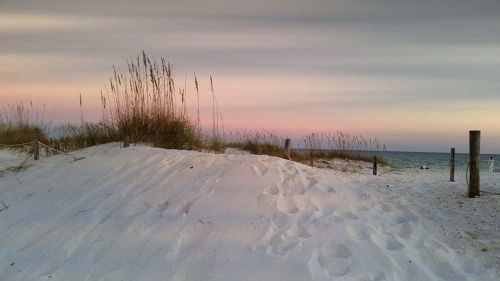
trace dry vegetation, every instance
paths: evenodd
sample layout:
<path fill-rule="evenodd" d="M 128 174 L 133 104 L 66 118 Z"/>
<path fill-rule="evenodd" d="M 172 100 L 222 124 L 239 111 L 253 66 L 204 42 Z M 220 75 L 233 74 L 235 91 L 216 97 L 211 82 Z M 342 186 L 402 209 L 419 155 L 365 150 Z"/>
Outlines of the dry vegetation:
<path fill-rule="evenodd" d="M 291 144 L 294 148 L 291 153 L 292 160 L 304 163 L 310 163 L 311 159 L 332 159 L 336 158 L 366 161 L 371 162 L 373 156 L 377 156 L 380 163 L 385 163 L 383 156 L 386 149 L 385 145 L 379 143 L 378 139 L 366 139 L 360 135 L 352 135 L 339 131 L 332 133 L 325 133 L 321 132 L 308 134 L 304 139 L 302 143 Z M 238 148 L 254 154 L 270 155 L 280 157 L 285 157 L 284 143 L 287 138 L 267 130 L 230 133 L 226 135 L 225 146 Z"/>
<path fill-rule="evenodd" d="M 226 135 L 225 140 L 224 146 L 229 147 L 233 147 L 241 149 L 249 152 L 253 154 L 259 154 L 282 157 L 284 156 L 284 143 L 286 138 L 280 136 L 270 131 L 262 130 L 263 131 L 243 132 L 231 132 Z"/>
<path fill-rule="evenodd" d="M 132 142 L 149 142 L 158 147 L 184 149 L 193 149 L 199 147 L 201 142 L 198 130 L 199 126 L 191 121 L 188 116 L 185 89 L 176 89 L 172 66 L 163 59 L 159 61 L 149 58 L 144 53 L 128 63 L 128 71 L 123 73 L 114 69 L 114 74 L 105 95 L 100 95 L 103 109 L 103 124 L 115 132 L 119 138 L 130 137 Z"/>
<path fill-rule="evenodd" d="M 113 67 L 113 74 L 109 80 L 109 85 L 101 94 L 102 117 L 99 123 L 84 122 L 82 100 L 80 95 L 81 124 L 65 124 L 50 128 L 44 124 L 44 111 L 34 110 L 31 102 L 29 108 L 23 104 L 9 105 L 4 114 L 0 116 L 0 144 L 17 144 L 33 141 L 35 128 L 41 130 L 40 139 L 55 148 L 66 151 L 114 141 L 123 141 L 126 137 L 132 142 L 146 142 L 156 147 L 195 150 L 206 150 L 221 152 L 227 147 L 235 147 L 256 154 L 262 154 L 281 157 L 285 157 L 284 144 L 286 138 L 269 131 L 238 132 L 226 133 L 214 89 L 213 80 L 210 76 L 210 96 L 212 113 L 211 128 L 202 130 L 200 115 L 200 95 L 198 78 L 194 75 L 194 84 L 196 91 L 196 108 L 190 110 L 197 113 L 195 118 L 190 118 L 187 103 L 186 88 L 177 87 L 174 78 L 173 66 L 162 59 L 149 58 L 144 52 L 128 62 L 126 71 L 121 71 Z M 324 159 L 341 158 L 370 161 L 373 155 L 381 157 L 386 148 L 375 139 L 367 139 L 338 131 L 332 134 L 320 133 L 313 133 L 305 137 L 302 143 L 296 142 L 292 151 L 292 159 L 304 163 L 310 161 L 311 157 Z"/>
<path fill-rule="evenodd" d="M 374 155 L 378 157 L 380 163 L 385 163 L 383 156 L 387 149 L 385 145 L 380 143 L 377 139 L 365 138 L 361 135 L 353 135 L 339 131 L 334 133 L 314 132 L 304 138 L 304 147 L 312 154 L 314 158 L 331 159 L 336 158 L 358 160 L 371 162 Z"/>
<path fill-rule="evenodd" d="M 31 101 L 28 106 L 24 103 L 16 104 L 9 104 L 5 110 L 0 115 L 0 144 L 11 145 L 23 143 L 27 143 L 33 141 L 36 128 L 41 133 L 39 137 L 42 141 L 47 139 L 44 133 L 46 128 L 44 122 L 44 108 L 40 109 L 36 109 Z"/>

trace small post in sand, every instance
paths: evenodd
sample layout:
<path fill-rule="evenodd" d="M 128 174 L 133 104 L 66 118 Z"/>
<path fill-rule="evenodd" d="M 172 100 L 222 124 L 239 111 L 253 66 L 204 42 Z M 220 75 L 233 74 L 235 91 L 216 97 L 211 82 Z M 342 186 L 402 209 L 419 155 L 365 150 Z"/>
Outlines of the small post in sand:
<path fill-rule="evenodd" d="M 285 141 L 285 153 L 286 159 L 291 160 L 291 140 L 287 138 Z"/>
<path fill-rule="evenodd" d="M 313 149 L 311 149 L 310 152 L 310 166 L 313 167 L 314 167 L 313 158 Z"/>
<path fill-rule="evenodd" d="M 127 135 L 124 139 L 123 146 L 125 148 L 129 147 L 130 145 L 130 141 L 128 136 Z"/>
<path fill-rule="evenodd" d="M 455 180 L 455 148 L 451 148 L 450 165 L 450 182 L 454 182 Z"/>
<path fill-rule="evenodd" d="M 37 128 L 35 128 L 34 135 L 33 150 L 34 156 L 34 160 L 39 160 L 39 153 L 40 149 L 38 141 L 39 141 L 39 129 Z"/>
<path fill-rule="evenodd" d="M 377 167 L 378 169 L 377 160 L 378 160 L 376 156 L 374 156 L 373 159 L 373 175 L 375 175 L 376 177 L 377 173 Z"/>
<path fill-rule="evenodd" d="M 473 198 L 480 195 L 480 137 L 481 131 L 470 131 L 469 133 L 470 145 L 469 143 L 470 167 L 470 173 L 469 180 L 470 180 L 467 194 L 469 198 Z"/>

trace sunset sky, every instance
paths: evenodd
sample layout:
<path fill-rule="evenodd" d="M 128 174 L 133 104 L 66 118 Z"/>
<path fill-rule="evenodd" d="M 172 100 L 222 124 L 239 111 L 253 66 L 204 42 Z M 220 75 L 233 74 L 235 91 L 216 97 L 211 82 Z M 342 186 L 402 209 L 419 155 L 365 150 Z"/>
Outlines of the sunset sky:
<path fill-rule="evenodd" d="M 83 95 L 85 119 L 93 120 L 99 119 L 99 95 L 112 71 L 112 67 L 125 68 L 127 59 L 145 50 L 152 57 L 163 57 L 175 65 L 177 84 L 183 86 L 186 78 L 188 95 L 194 100 L 193 72 L 198 75 L 205 104 L 203 120 L 209 121 L 209 75 L 213 75 L 217 95 L 226 127 L 237 129 L 267 128 L 285 134 L 296 136 L 315 130 L 332 131 L 343 130 L 378 138 L 392 150 L 429 151 L 446 151 L 453 146 L 466 152 L 469 128 L 483 130 L 483 151 L 500 153 L 500 1 L 462 0 L 437 1 L 383 0 L 314 0 L 223 1 L 97 0 L 76 1 L 60 0 L 0 0 L 0 106 L 25 101 L 47 106 L 46 118 L 55 121 L 80 119 L 79 94 Z"/>

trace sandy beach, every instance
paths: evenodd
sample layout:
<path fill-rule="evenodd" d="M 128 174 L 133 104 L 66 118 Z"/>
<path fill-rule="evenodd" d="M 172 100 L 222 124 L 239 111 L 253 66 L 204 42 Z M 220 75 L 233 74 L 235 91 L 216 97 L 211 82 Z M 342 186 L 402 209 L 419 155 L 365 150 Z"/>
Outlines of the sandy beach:
<path fill-rule="evenodd" d="M 500 173 L 482 175 L 482 190 L 489 191 L 474 199 L 465 198 L 465 174 L 459 171 L 456 183 L 450 183 L 447 170 L 393 170 L 383 166 L 381 176 L 372 176 L 369 163 L 336 160 L 331 168 L 315 168 L 275 157 L 237 154 L 215 154 L 161 149 L 139 146 L 121 149 L 117 142 L 73 152 L 74 158 L 63 154 L 29 163 L 28 169 L 17 172 L 4 172 L 0 178 L 0 197 L 8 208 L 0 211 L 0 280 L 317 280 L 498 280 L 500 273 L 500 195 Z M 15 161 L 17 155 L 4 150 L 0 154 L 2 161 Z"/>

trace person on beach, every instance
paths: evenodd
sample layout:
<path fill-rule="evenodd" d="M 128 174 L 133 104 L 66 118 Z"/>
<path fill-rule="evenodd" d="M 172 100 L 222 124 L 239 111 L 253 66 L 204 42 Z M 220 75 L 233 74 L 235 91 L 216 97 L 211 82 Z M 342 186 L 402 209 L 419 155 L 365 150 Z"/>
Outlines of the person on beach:
<path fill-rule="evenodd" d="M 495 160 L 494 162 L 493 157 L 490 157 L 489 162 L 488 160 L 489 164 L 489 172 L 492 173 L 493 173 L 494 169 L 494 164 Z"/>

